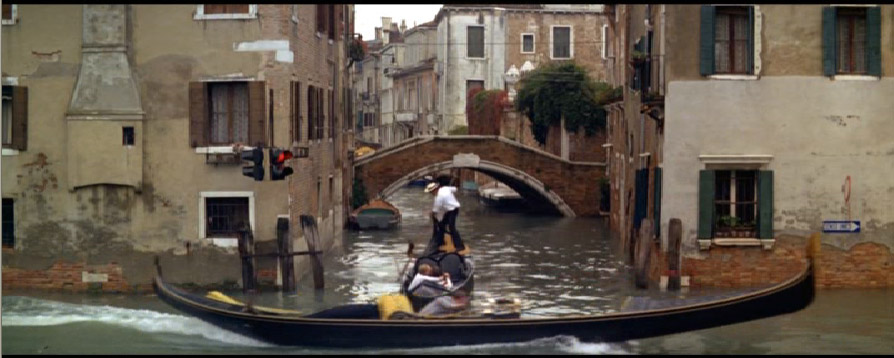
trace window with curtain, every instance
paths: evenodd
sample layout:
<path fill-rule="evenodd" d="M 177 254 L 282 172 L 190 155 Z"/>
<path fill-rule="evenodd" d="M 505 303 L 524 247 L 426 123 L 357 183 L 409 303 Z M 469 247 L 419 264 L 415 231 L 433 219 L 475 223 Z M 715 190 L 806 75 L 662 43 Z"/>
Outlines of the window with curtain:
<path fill-rule="evenodd" d="M 748 42 L 750 29 L 749 24 L 748 9 L 744 7 L 733 7 L 723 6 L 717 8 L 715 18 L 714 54 L 715 60 L 715 73 L 727 73 L 744 74 L 748 73 L 748 63 L 749 49 Z"/>
<path fill-rule="evenodd" d="M 249 4 L 204 4 L 204 14 L 245 14 L 249 13 Z"/>
<path fill-rule="evenodd" d="M 212 144 L 248 143 L 249 121 L 249 103 L 247 82 L 217 82 L 209 84 L 210 94 L 210 136 Z"/>
<path fill-rule="evenodd" d="M 524 53 L 532 53 L 535 51 L 534 42 L 534 34 L 522 34 L 522 48 L 521 52 Z"/>

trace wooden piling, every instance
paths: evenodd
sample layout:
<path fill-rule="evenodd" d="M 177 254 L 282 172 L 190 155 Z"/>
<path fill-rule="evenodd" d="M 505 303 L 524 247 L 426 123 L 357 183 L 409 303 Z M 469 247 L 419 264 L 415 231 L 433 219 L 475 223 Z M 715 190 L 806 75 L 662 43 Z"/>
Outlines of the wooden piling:
<path fill-rule="evenodd" d="M 648 288 L 649 276 L 649 265 L 650 251 L 653 239 L 652 224 L 651 219 L 643 219 L 641 225 L 639 234 L 636 240 L 634 268 L 635 270 L 635 284 L 637 288 Z"/>
<path fill-rule="evenodd" d="M 681 278 L 680 255 L 682 235 L 682 224 L 680 218 L 672 218 L 669 223 L 668 232 L 668 251 L 667 255 L 668 267 L 668 284 L 667 288 L 670 290 L 679 290 L 681 286 Z"/>
<path fill-rule="evenodd" d="M 238 232 L 238 247 L 242 265 L 243 292 L 247 293 L 256 289 L 257 285 L 257 279 L 254 267 L 254 251 L 253 234 L 251 228 L 247 225 L 244 224 Z"/>
<path fill-rule="evenodd" d="M 290 230 L 289 219 L 285 217 L 279 217 L 277 220 L 277 235 L 279 254 L 279 259 L 282 282 L 281 290 L 284 292 L 295 292 L 297 285 L 294 269 L 294 259 L 292 255 L 292 241 L 290 235 Z"/>

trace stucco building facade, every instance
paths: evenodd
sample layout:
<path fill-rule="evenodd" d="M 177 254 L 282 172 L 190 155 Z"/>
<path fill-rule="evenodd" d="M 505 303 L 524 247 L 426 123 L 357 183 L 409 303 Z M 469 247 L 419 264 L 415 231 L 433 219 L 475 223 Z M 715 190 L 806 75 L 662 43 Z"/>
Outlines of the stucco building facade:
<path fill-rule="evenodd" d="M 24 137 L 25 145 L 4 144 L 2 166 L 4 214 L 12 217 L 9 231 L 4 220 L 3 285 L 35 286 L 26 277 L 37 277 L 41 288 L 85 289 L 86 281 L 52 274 L 60 263 L 73 263 L 86 273 L 97 272 L 108 275 L 89 283 L 106 291 L 147 289 L 154 271 L 152 260 L 158 254 L 172 280 L 203 285 L 239 281 L 241 271 L 234 232 L 236 223 L 245 222 L 253 228 L 258 251 L 266 251 L 275 241 L 277 216 L 291 217 L 291 238 L 298 249 L 305 244 L 296 218 L 304 213 L 316 216 L 327 248 L 344 223 L 346 195 L 344 188 L 350 120 L 346 98 L 350 79 L 345 71 L 345 40 L 352 32 L 352 6 L 335 5 L 14 5 L 17 21 L 3 22 L 3 91 L 19 94 L 11 103 L 13 112 L 21 111 L 10 123 L 25 121 L 25 127 L 10 134 Z M 247 147 L 308 148 L 309 157 L 290 161 L 295 173 L 282 181 L 272 181 L 265 161 L 265 182 L 242 176 L 242 164 L 233 146 Z M 258 262 L 262 280 L 276 281 L 275 262 Z"/>

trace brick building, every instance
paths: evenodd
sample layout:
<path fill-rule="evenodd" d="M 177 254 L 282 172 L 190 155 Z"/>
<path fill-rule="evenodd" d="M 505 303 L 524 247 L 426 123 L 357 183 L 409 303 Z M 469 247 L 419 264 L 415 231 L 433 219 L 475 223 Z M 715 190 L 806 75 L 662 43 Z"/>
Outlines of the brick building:
<path fill-rule="evenodd" d="M 2 165 L 3 225 L 3 287 L 84 288 L 85 280 L 105 291 L 148 289 L 154 270 L 152 260 L 158 254 L 171 280 L 207 285 L 241 280 L 234 229 L 239 222 L 251 224 L 259 252 L 270 249 L 274 242 L 276 217 L 286 215 L 296 224 L 299 214 L 316 215 L 327 247 L 344 223 L 350 176 L 346 154 L 352 145 L 345 54 L 354 12 L 350 5 L 6 5 L 11 10 L 2 25 L 3 119 L 13 130 L 4 133 Z M 234 145 L 249 147 L 309 148 L 309 157 L 290 161 L 295 173 L 283 181 L 255 181 L 244 176 Z M 275 280 L 275 262 L 259 260 L 262 279 Z M 304 245 L 300 230 L 293 224 L 292 239 L 298 248 Z M 81 270 L 83 275 L 60 274 L 64 271 Z"/>

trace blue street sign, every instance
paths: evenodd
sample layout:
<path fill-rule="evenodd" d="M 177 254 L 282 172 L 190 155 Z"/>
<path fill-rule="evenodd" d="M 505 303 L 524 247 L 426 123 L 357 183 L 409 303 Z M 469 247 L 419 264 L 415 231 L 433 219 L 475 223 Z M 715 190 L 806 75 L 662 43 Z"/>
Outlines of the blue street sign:
<path fill-rule="evenodd" d="M 860 232 L 860 221 L 823 221 L 823 232 L 828 233 L 855 233 Z"/>

